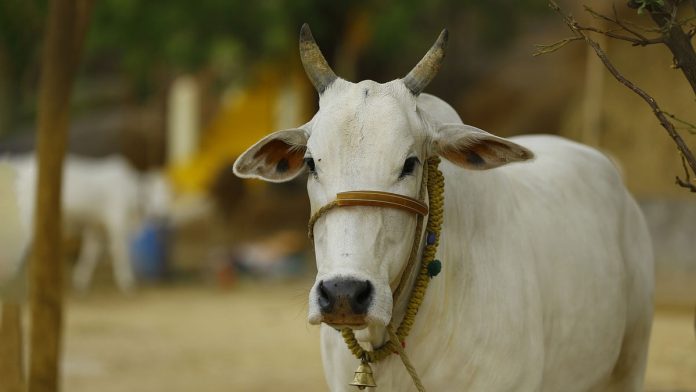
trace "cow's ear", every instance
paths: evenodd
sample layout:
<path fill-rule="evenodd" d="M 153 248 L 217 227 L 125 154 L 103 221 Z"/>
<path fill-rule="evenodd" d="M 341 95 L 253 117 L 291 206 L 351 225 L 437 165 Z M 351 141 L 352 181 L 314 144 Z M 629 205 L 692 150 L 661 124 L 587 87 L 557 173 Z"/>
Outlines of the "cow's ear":
<path fill-rule="evenodd" d="M 483 170 L 494 168 L 513 162 L 518 162 L 531 159 L 535 156 L 530 150 L 506 139 L 498 137 L 477 128 L 462 124 L 442 124 L 438 128 L 433 138 L 432 144 L 433 152 L 459 166 L 470 169 Z"/>
<path fill-rule="evenodd" d="M 301 174 L 305 170 L 304 157 L 308 135 L 305 130 L 298 128 L 278 131 L 265 137 L 245 151 L 235 162 L 233 168 L 235 174 L 242 178 L 256 178 L 272 182 L 283 182 L 291 180 Z"/>

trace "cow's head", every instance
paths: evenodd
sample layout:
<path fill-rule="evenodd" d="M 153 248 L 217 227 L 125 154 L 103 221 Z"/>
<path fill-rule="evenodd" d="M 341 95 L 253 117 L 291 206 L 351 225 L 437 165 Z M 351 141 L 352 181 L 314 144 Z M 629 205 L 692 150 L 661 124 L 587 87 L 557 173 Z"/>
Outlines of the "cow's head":
<path fill-rule="evenodd" d="M 443 31 L 431 49 L 406 77 L 383 84 L 368 80 L 352 83 L 337 77 L 328 65 L 314 40 L 308 27 L 304 24 L 300 37 L 300 53 L 307 75 L 319 93 L 319 110 L 307 124 L 297 128 L 278 131 L 267 136 L 248 149 L 235 163 L 234 170 L 238 176 L 276 182 L 288 181 L 309 170 L 308 189 L 312 212 L 335 199 L 337 193 L 354 190 L 377 190 L 418 198 L 424 163 L 429 156 L 438 155 L 465 169 L 484 170 L 531 158 L 533 153 L 518 145 L 467 125 L 439 123 L 419 107 L 417 97 L 439 70 L 447 41 L 447 32 Z M 335 327 L 347 326 L 358 329 L 369 325 L 386 326 L 392 317 L 392 293 L 398 284 L 414 240 L 417 216 L 401 210 L 363 206 L 333 209 L 318 220 L 314 228 L 315 249 L 318 273 L 309 298 L 309 323 L 325 322 Z"/>

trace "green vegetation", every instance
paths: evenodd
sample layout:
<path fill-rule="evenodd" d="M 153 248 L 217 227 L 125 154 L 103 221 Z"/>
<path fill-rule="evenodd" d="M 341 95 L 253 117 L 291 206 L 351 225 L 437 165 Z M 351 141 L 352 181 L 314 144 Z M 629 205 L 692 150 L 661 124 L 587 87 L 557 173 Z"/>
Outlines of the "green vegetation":
<path fill-rule="evenodd" d="M 308 21 L 330 62 L 356 17 L 367 17 L 370 38 L 359 55 L 370 59 L 370 64 L 357 69 L 357 77 L 367 72 L 371 75 L 393 74 L 393 69 L 405 70 L 404 59 L 417 59 L 443 26 L 466 34 L 460 41 L 474 42 L 476 49 L 504 47 L 504 43 L 511 40 L 527 13 L 545 9 L 540 3 L 531 0 L 511 1 L 441 0 L 427 1 L 408 0 L 397 2 L 306 0 L 287 1 L 273 0 L 252 1 L 208 0 L 191 1 L 185 0 L 97 0 L 95 4 L 81 78 L 117 76 L 130 85 L 136 99 L 147 99 L 165 89 L 172 77 L 181 72 L 207 72 L 220 85 L 243 81 L 256 63 L 263 62 L 281 62 L 296 57 L 297 35 L 301 24 Z M 0 135 L 18 117 L 24 120 L 32 119 L 38 70 L 39 50 L 46 10 L 46 0 L 3 0 L 0 4 Z"/>

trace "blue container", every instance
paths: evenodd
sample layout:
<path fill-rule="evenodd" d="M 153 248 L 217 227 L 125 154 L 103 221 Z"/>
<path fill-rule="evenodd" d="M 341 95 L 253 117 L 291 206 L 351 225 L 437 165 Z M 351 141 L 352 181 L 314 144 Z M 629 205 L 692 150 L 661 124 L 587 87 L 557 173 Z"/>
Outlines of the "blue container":
<path fill-rule="evenodd" d="M 135 274 L 140 280 L 149 281 L 158 281 L 163 279 L 166 275 L 168 271 L 168 245 L 169 235 L 166 224 L 160 221 L 145 221 L 139 232 L 132 238 L 130 252 Z"/>

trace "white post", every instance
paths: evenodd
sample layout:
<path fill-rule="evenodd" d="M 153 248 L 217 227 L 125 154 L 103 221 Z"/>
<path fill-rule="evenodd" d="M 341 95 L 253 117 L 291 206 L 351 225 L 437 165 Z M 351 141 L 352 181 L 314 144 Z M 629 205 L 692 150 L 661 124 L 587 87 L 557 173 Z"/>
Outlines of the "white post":
<path fill-rule="evenodd" d="M 274 110 L 275 124 L 275 129 L 282 129 L 291 128 L 302 122 L 302 97 L 301 93 L 293 83 L 285 83 L 279 87 L 277 96 L 275 100 Z"/>
<path fill-rule="evenodd" d="M 169 164 L 180 164 L 189 159 L 198 147 L 198 143 L 200 107 L 200 103 L 198 86 L 195 78 L 189 75 L 185 75 L 177 78 L 173 83 L 169 95 L 167 112 L 167 160 Z"/>

